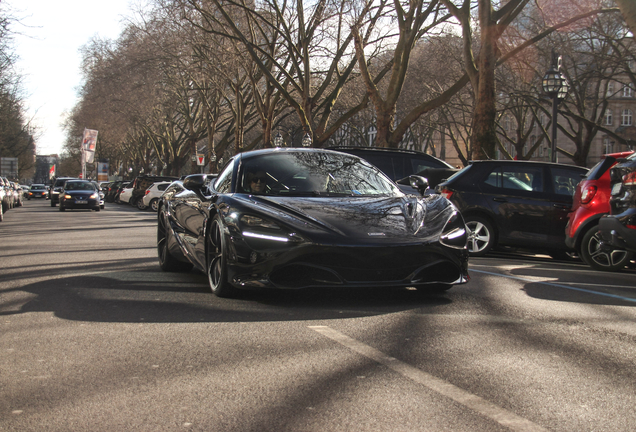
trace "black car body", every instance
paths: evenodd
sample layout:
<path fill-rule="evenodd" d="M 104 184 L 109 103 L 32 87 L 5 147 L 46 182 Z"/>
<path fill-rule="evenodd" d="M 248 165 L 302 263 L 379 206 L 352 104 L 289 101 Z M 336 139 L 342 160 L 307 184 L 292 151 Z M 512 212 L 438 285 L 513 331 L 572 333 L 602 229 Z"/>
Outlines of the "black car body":
<path fill-rule="evenodd" d="M 636 153 L 613 167 L 610 172 L 612 187 L 610 202 L 610 214 L 601 218 L 599 222 L 599 228 L 602 239 L 612 247 L 625 249 L 626 251 L 636 252 Z"/>
<path fill-rule="evenodd" d="M 212 291 L 219 296 L 231 295 L 235 288 L 255 289 L 262 288 L 296 289 L 311 287 L 367 287 L 371 286 L 414 287 L 433 290 L 444 290 L 468 280 L 467 268 L 466 231 L 462 217 L 453 205 L 441 195 L 418 197 L 404 194 L 379 170 L 358 157 L 328 150 L 308 149 L 268 149 L 239 154 L 232 158 L 209 188 L 204 187 L 206 175 L 192 175 L 181 181 L 175 181 L 162 195 L 158 211 L 158 252 L 162 270 L 177 270 L 194 266 L 208 274 Z M 266 182 L 265 192 L 250 192 L 247 178 L 252 172 L 261 173 L 259 183 Z M 426 185 L 422 178 L 416 178 L 422 191 Z"/>
<path fill-rule="evenodd" d="M 26 199 L 37 198 L 46 198 L 48 193 L 47 188 L 44 184 L 32 184 L 28 193 L 28 198 Z"/>
<path fill-rule="evenodd" d="M 50 203 L 51 207 L 55 207 L 59 201 L 59 196 L 64 187 L 65 182 L 68 180 L 78 180 L 73 177 L 58 177 L 51 186 L 49 193 Z"/>
<path fill-rule="evenodd" d="M 411 150 L 370 147 L 331 147 L 330 149 L 358 156 L 366 160 L 381 170 L 392 180 L 397 183 L 401 190 L 406 193 L 418 193 L 410 186 L 409 177 L 412 175 L 418 175 L 426 178 L 431 188 L 433 188 L 443 181 L 447 179 L 459 170 L 442 160 L 426 153 Z"/>
<path fill-rule="evenodd" d="M 438 191 L 452 201 L 463 215 L 469 230 L 468 250 L 472 256 L 482 256 L 494 248 L 500 246 L 539 250 L 556 257 L 564 257 L 566 252 L 570 250 L 565 243 L 565 229 L 572 203 L 575 188 L 588 169 L 570 165 L 524 161 L 496 160 L 498 161 L 475 161 L 442 184 L 438 185 Z"/>
<path fill-rule="evenodd" d="M 68 209 L 88 209 L 96 211 L 100 211 L 100 199 L 99 194 L 95 186 L 92 182 L 84 180 L 67 180 L 59 194 L 59 210 L 64 211 Z"/>

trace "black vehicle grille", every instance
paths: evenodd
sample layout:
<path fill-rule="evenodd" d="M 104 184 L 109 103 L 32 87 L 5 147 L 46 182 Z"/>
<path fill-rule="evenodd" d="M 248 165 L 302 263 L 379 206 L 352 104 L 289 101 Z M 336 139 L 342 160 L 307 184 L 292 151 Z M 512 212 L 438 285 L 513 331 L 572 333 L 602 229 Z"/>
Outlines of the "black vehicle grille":
<path fill-rule="evenodd" d="M 354 248 L 344 253 L 329 251 L 304 255 L 300 259 L 274 271 L 270 276 L 270 280 L 276 285 L 288 287 L 319 286 L 324 285 L 357 284 L 369 285 L 375 283 L 400 284 L 438 282 L 452 283 L 461 277 L 461 269 L 447 258 L 430 250 L 423 252 L 421 246 L 414 246 L 410 248 Z"/>

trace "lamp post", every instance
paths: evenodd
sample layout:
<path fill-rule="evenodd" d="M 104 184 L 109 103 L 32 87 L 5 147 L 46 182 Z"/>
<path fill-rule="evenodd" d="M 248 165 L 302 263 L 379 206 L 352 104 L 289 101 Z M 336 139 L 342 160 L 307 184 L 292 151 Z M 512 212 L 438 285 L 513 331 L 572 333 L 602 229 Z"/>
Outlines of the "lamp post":
<path fill-rule="evenodd" d="M 284 142 L 283 138 L 280 132 L 278 132 L 274 138 L 273 141 L 274 146 L 277 147 L 282 147 Z"/>
<path fill-rule="evenodd" d="M 308 132 L 306 133 L 303 138 L 302 141 L 302 146 L 305 147 L 310 147 L 312 144 L 312 139 Z"/>
<path fill-rule="evenodd" d="M 560 72 L 562 58 L 552 51 L 552 65 L 543 78 L 542 85 L 544 91 L 552 100 L 552 130 L 551 153 L 551 162 L 557 162 L 557 148 L 556 144 L 558 104 L 567 96 L 569 85 L 568 81 Z"/>

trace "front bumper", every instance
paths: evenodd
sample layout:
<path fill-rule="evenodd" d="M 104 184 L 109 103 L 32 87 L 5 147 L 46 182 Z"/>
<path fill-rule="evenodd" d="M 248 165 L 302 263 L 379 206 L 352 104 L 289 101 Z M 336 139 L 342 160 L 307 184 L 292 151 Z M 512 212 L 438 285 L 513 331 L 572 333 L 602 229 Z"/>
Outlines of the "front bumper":
<path fill-rule="evenodd" d="M 623 213 L 616 215 L 608 215 L 601 218 L 599 222 L 599 229 L 603 240 L 615 247 L 631 251 L 636 253 L 636 229 L 627 227 L 627 225 L 636 226 L 636 208 L 629 208 Z"/>
<path fill-rule="evenodd" d="M 66 209 L 87 209 L 94 210 L 100 208 L 100 204 L 98 200 L 90 199 L 84 204 L 79 203 L 74 199 L 64 199 L 58 204 Z"/>
<path fill-rule="evenodd" d="M 250 247 L 234 237 L 231 242 L 228 264 L 228 282 L 239 288 L 261 288 L 298 289 L 314 287 L 414 287 L 432 284 L 443 284 L 454 285 L 468 282 L 468 253 L 464 250 L 450 249 L 440 245 L 390 245 L 376 247 L 305 244 L 278 251 Z"/>

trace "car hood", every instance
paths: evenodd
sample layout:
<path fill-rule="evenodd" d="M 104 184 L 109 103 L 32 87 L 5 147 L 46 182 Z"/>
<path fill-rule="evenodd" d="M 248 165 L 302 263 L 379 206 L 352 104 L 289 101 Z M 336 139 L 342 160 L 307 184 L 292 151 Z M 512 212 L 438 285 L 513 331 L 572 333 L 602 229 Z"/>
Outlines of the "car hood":
<path fill-rule="evenodd" d="M 299 197 L 279 197 L 246 195 L 243 199 L 258 212 L 305 232 L 318 231 L 357 240 L 367 239 L 381 242 L 398 239 L 402 242 L 409 239 L 421 241 L 427 237 L 437 240 L 447 221 L 455 211 L 453 205 L 441 195 L 434 195 L 422 198 L 412 196 L 390 197 L 347 197 L 329 198 L 313 197 L 309 198 Z"/>

